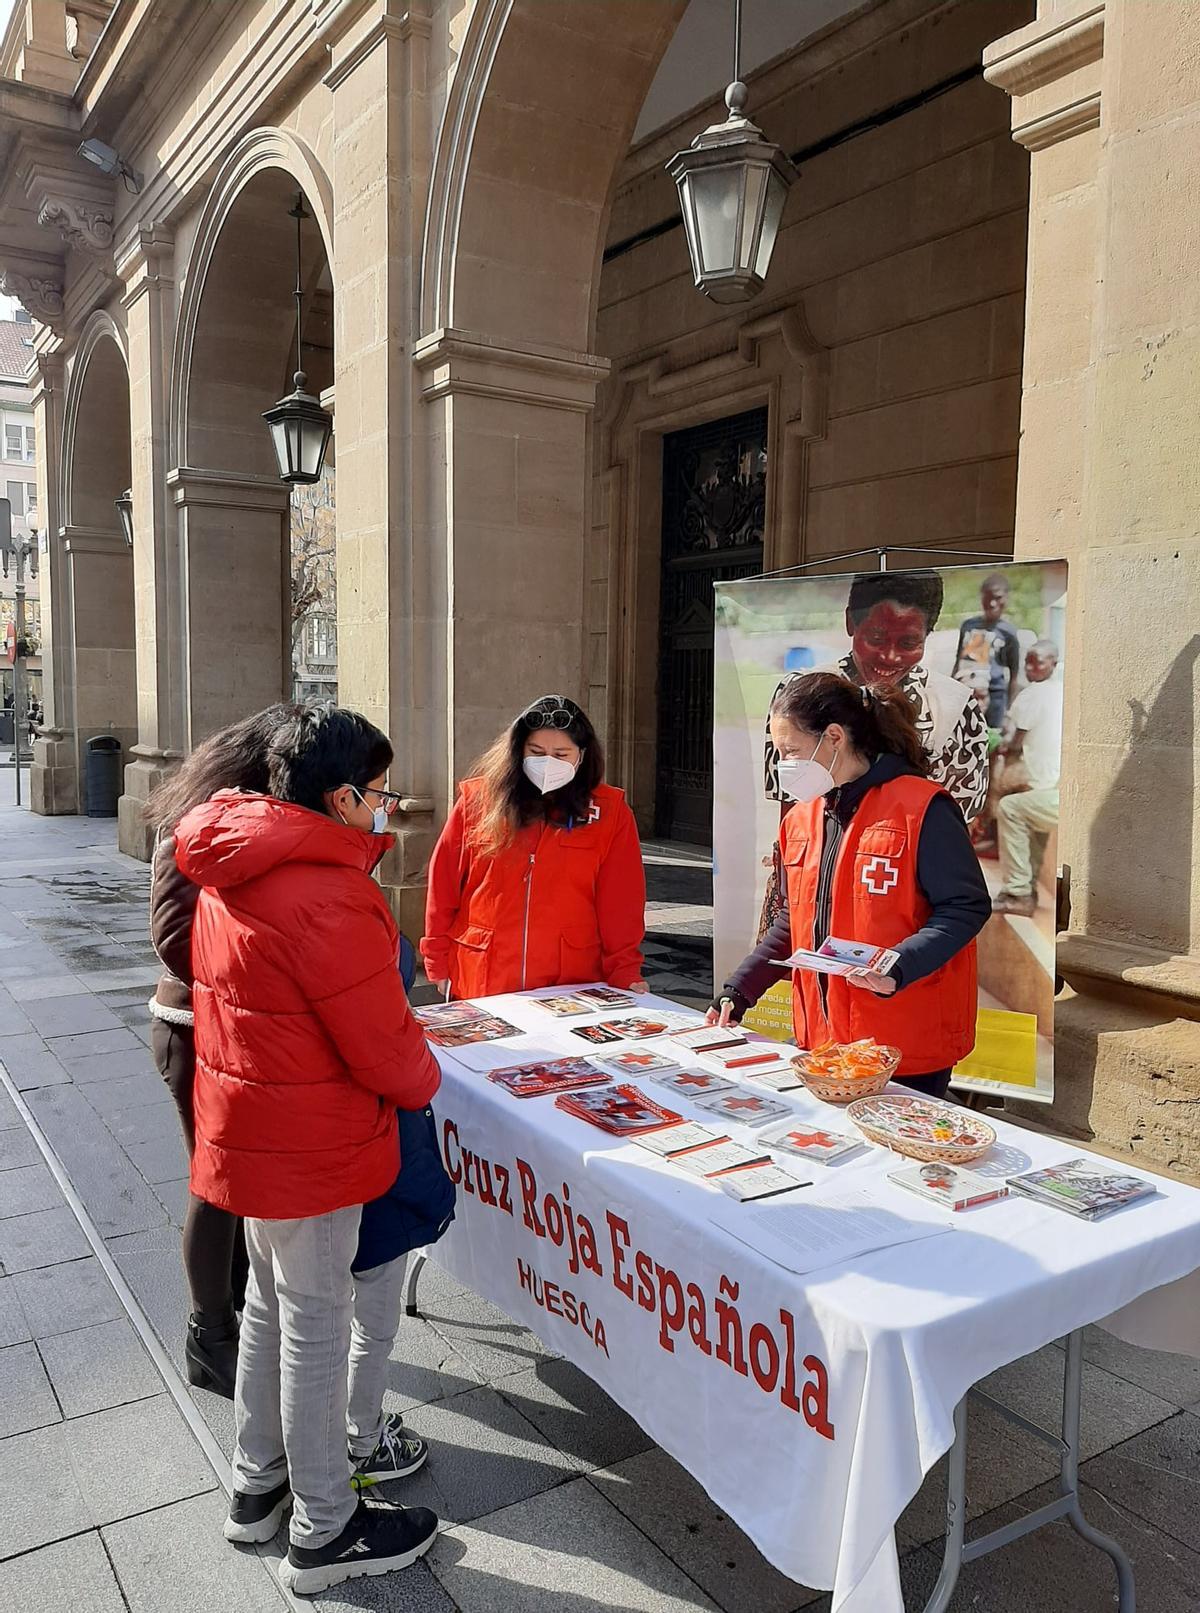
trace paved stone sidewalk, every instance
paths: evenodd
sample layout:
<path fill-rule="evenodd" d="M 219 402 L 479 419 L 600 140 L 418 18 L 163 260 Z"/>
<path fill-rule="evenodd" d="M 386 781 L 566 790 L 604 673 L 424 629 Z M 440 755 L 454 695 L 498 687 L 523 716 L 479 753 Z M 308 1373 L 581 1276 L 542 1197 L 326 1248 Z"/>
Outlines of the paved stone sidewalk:
<path fill-rule="evenodd" d="M 116 854 L 111 823 L 41 819 L 0 808 L 0 1209 L 0 1613 L 59 1606 L 75 1613 L 276 1613 L 285 1603 L 264 1560 L 223 1543 L 220 1463 L 231 1439 L 228 1403 L 184 1388 L 178 1374 L 186 1306 L 177 1232 L 186 1186 L 175 1112 L 148 1060 L 145 1003 L 155 971 L 146 936 L 146 869 Z M 409 1613 L 692 1613 L 780 1613 L 828 1607 L 828 1598 L 781 1578 L 682 1472 L 583 1375 L 431 1264 L 421 1280 L 422 1317 L 400 1329 L 388 1398 L 434 1446 L 429 1468 L 392 1495 L 436 1507 L 447 1527 L 427 1562 L 399 1576 L 359 1582 L 318 1601 L 319 1609 L 402 1609 Z M 1200 1600 L 1200 1363 L 1132 1351 L 1096 1331 L 1089 1340 L 1085 1411 L 1087 1510 L 1096 1523 L 1121 1537 L 1137 1565 L 1141 1607 L 1149 1613 L 1182 1613 Z M 1113 1605 L 1109 1564 L 1058 1526 L 964 1572 L 953 1613 L 996 1613 L 1016 1607 L 1082 1613 Z M 708 998 L 704 861 L 669 847 L 650 850 L 652 983 L 699 1002 Z M 1021 1502 L 1035 1505 L 1053 1470 L 1049 1457 L 985 1411 L 975 1415 L 970 1514 L 995 1527 Z M 935 1472 L 900 1524 L 909 1607 L 920 1609 L 937 1573 L 943 1474 Z M 991 1392 L 1028 1414 L 1053 1422 L 1062 1355 L 1053 1347 L 996 1375 Z M 62 1165 L 64 1189 L 37 1145 L 27 1115 Z"/>

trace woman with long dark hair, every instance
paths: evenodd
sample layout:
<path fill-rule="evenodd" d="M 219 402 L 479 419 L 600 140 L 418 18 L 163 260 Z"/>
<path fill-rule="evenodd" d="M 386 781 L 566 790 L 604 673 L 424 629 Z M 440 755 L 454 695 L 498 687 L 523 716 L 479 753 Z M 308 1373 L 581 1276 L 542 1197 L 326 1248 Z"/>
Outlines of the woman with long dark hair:
<path fill-rule="evenodd" d="M 464 782 L 430 862 L 423 954 L 429 979 L 461 998 L 600 980 L 618 988 L 646 989 L 641 978 L 645 883 L 636 823 L 621 791 L 604 783 L 604 755 L 592 723 L 574 700 L 546 694 L 522 711 L 482 757 L 473 776 Z"/>
<path fill-rule="evenodd" d="M 765 937 L 727 982 L 723 992 L 739 1019 L 779 977 L 778 961 L 797 949 L 814 950 L 830 937 L 897 951 L 897 961 L 886 974 L 863 971 L 842 978 L 798 969 L 793 974 L 793 1016 L 797 1044 L 807 1048 L 870 1037 L 901 1050 L 898 1080 L 930 1095 L 945 1096 L 953 1067 L 975 1045 L 976 1000 L 975 938 L 991 914 L 989 896 L 960 808 L 943 787 L 929 779 L 930 763 L 907 694 L 898 687 L 870 689 L 832 672 L 794 677 L 777 692 L 769 718 L 781 792 L 793 802 L 779 830 L 784 905 Z M 714 1002 L 709 1018 L 716 1020 L 722 1008 Z"/>
<path fill-rule="evenodd" d="M 263 793 L 268 787 L 267 746 L 288 708 L 277 704 L 205 739 L 148 801 L 145 815 L 156 831 L 150 902 L 152 942 L 163 968 L 151 1004 L 151 1049 L 158 1069 L 176 1104 L 190 1161 L 195 1147 L 193 1108 L 195 1057 L 191 951 L 192 927 L 199 891 L 178 869 L 175 856 L 175 828 L 186 813 L 223 789 Z M 240 1218 L 190 1193 L 183 1229 L 183 1257 L 191 1304 L 185 1348 L 188 1382 L 233 1398 L 238 1342 L 237 1312 L 245 1291 L 247 1258 Z"/>

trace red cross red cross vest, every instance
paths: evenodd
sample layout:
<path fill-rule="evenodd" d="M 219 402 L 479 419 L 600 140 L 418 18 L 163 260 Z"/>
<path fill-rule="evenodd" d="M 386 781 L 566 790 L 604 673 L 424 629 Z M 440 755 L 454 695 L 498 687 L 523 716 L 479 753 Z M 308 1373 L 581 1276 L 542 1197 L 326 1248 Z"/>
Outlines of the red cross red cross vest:
<path fill-rule="evenodd" d="M 940 969 L 887 998 L 851 985 L 840 977 L 827 976 L 827 1003 L 822 1005 L 820 976 L 809 970 L 793 971 L 793 1015 L 797 1045 L 813 1048 L 826 1041 L 847 1042 L 869 1037 L 902 1050 L 899 1075 L 920 1075 L 951 1067 L 974 1046 L 977 1002 L 974 940 Z M 844 832 L 834 868 L 829 933 L 839 938 L 890 948 L 921 929 L 932 911 L 917 881 L 917 853 L 924 816 L 933 797 L 945 792 L 929 781 L 915 776 L 893 779 L 868 791 Z M 824 825 L 824 801 L 794 805 L 780 828 L 780 846 L 787 887 L 793 948 L 812 949 Z"/>

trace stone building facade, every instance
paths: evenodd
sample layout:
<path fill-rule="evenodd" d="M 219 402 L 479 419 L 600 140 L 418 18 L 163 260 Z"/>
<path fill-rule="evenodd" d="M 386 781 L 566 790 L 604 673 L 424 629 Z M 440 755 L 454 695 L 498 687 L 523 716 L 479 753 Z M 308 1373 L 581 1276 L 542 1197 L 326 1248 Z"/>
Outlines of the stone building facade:
<path fill-rule="evenodd" d="M 746 8 L 750 111 L 801 164 L 766 291 L 743 309 L 710 306 L 692 289 L 665 159 L 713 118 L 727 71 L 728 6 L 709 0 L 246 0 L 221 6 L 18 0 L 0 52 L 0 277 L 38 321 L 31 370 L 39 428 L 39 499 L 47 521 L 47 731 L 34 770 L 39 811 L 76 810 L 81 742 L 100 724 L 128 747 L 121 844 L 145 852 L 139 808 L 154 784 L 206 731 L 285 692 L 292 676 L 287 504 L 260 415 L 287 388 L 294 363 L 292 200 L 305 196 L 306 370 L 336 416 L 338 693 L 392 733 L 404 802 L 386 880 L 404 924 L 418 930 L 423 869 L 457 776 L 530 695 L 553 686 L 588 698 L 644 827 L 668 827 L 657 689 L 665 652 L 680 648 L 663 613 L 665 468 L 688 432 L 732 434 L 758 503 L 733 523 L 767 568 L 878 543 L 1072 561 L 1063 861 L 1072 870 L 1073 910 L 1060 950 L 1058 1118 L 1164 1165 L 1200 1167 L 1200 898 L 1195 825 L 1195 455 L 1191 451 L 1199 280 L 1185 177 L 1198 160 L 1200 4 L 1128 0 L 760 0 Z M 75 155 L 83 138 L 113 148 L 127 171 L 109 177 Z M 133 487 L 134 547 L 123 545 L 111 501 Z M 687 655 L 703 657 L 703 622 L 691 611 Z"/>

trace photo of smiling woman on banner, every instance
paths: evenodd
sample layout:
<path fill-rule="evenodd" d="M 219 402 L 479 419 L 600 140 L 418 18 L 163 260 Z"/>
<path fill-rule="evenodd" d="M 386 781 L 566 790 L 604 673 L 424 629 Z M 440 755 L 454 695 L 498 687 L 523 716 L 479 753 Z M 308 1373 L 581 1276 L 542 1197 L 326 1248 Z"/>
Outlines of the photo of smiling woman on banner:
<path fill-rule="evenodd" d="M 792 681 L 814 671 L 835 673 L 870 693 L 899 692 L 908 700 L 929 777 L 954 802 L 967 825 L 993 910 L 978 940 L 979 988 L 975 1049 L 954 1068 L 953 1085 L 1047 1101 L 1052 1095 L 1053 963 L 1059 751 L 1061 739 L 1066 566 L 1058 561 L 999 566 L 860 572 L 854 575 L 749 579 L 716 586 L 714 873 L 716 979 L 726 979 L 752 942 L 768 936 L 784 905 L 778 834 L 789 805 L 779 784 L 779 755 L 767 714 Z M 790 983 L 782 981 L 767 992 L 746 1023 L 780 1039 L 789 1035 Z"/>

